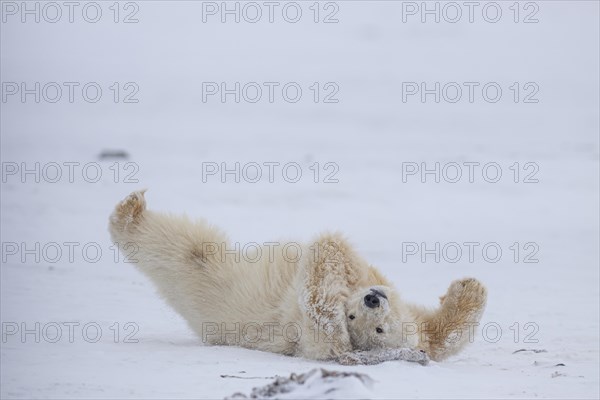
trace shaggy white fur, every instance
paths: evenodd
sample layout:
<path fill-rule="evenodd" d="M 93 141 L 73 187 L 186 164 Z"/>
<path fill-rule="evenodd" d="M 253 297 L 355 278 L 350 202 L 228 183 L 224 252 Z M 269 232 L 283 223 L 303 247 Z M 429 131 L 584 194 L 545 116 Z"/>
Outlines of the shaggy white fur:
<path fill-rule="evenodd" d="M 439 360 L 457 352 L 469 341 L 485 307 L 486 289 L 475 279 L 465 279 L 453 282 L 437 310 L 431 310 L 405 303 L 391 284 L 373 267 L 356 254 L 340 234 L 325 234 L 300 248 L 289 246 L 293 251 L 273 251 L 272 246 L 250 255 L 234 250 L 224 234 L 204 221 L 193 222 L 184 217 L 162 214 L 147 210 L 144 191 L 133 193 L 119 203 L 110 218 L 110 234 L 124 255 L 152 280 L 165 300 L 184 317 L 205 344 L 233 345 L 314 359 L 331 359 L 346 363 L 373 363 L 364 359 L 365 351 L 407 348 L 425 351 L 433 360 Z"/>

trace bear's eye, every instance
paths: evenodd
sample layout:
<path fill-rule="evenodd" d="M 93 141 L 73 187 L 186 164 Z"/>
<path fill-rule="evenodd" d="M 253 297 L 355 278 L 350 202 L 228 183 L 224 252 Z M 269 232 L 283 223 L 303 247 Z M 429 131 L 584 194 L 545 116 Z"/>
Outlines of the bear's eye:
<path fill-rule="evenodd" d="M 349 315 L 349 319 L 351 320 L 355 319 L 355 316 L 353 315 Z"/>
<path fill-rule="evenodd" d="M 376 332 L 381 334 L 382 332 L 383 334 L 383 329 L 379 327 L 377 327 L 376 330 Z"/>

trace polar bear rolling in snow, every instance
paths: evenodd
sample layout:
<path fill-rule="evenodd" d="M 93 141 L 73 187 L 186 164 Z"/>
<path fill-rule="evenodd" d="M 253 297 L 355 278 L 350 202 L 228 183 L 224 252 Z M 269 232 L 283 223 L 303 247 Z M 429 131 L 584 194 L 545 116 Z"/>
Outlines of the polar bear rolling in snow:
<path fill-rule="evenodd" d="M 377 356 L 395 349 L 407 349 L 410 353 L 387 353 L 415 361 L 423 361 L 419 354 L 434 360 L 441 360 L 457 352 L 473 337 L 472 333 L 482 314 L 486 303 L 486 288 L 475 279 L 464 279 L 453 282 L 435 311 L 404 302 L 388 280 L 358 255 L 340 234 L 324 234 L 298 252 L 298 257 L 285 256 L 285 252 L 264 250 L 256 261 L 234 253 L 224 234 L 204 221 L 193 222 L 184 217 L 163 214 L 147 210 L 144 191 L 133 193 L 119 203 L 110 218 L 109 231 L 124 255 L 152 280 L 163 298 L 182 316 L 205 343 L 217 345 L 232 345 L 318 360 L 333 360 L 344 364 L 373 363 L 387 360 Z M 411 349 L 420 353 L 410 355 Z"/>

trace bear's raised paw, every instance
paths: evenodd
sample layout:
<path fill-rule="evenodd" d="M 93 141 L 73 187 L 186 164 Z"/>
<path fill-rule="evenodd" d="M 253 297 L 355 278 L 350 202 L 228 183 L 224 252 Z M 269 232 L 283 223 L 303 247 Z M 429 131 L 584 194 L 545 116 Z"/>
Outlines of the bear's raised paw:
<path fill-rule="evenodd" d="M 123 231 L 135 223 L 146 208 L 146 202 L 144 196 L 145 190 L 141 190 L 132 193 L 117 205 L 115 210 L 111 217 L 111 223 L 119 227 Z"/>
<path fill-rule="evenodd" d="M 442 307 L 449 307 L 454 309 L 461 314 L 480 314 L 484 309 L 487 299 L 487 290 L 479 281 L 473 278 L 467 278 L 452 282 L 446 295 L 441 298 Z"/>

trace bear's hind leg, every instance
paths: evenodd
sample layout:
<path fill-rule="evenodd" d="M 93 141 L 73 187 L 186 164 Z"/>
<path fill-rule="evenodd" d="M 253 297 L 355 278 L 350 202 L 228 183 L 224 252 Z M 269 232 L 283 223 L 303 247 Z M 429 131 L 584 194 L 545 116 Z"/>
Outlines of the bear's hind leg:
<path fill-rule="evenodd" d="M 144 197 L 145 190 L 134 192 L 118 203 L 109 220 L 109 228 L 113 242 L 117 244 L 122 251 L 126 246 L 135 247 L 136 251 L 123 252 L 126 256 L 130 254 L 139 256 L 141 264 L 152 264 L 160 266 L 164 269 L 187 271 L 194 274 L 200 271 L 222 268 L 226 260 L 222 260 L 220 248 L 227 246 L 227 238 L 216 228 L 203 221 L 190 221 L 187 217 L 162 214 L 146 209 L 146 201 Z"/>
<path fill-rule="evenodd" d="M 113 242 L 117 244 L 127 262 L 133 264 L 143 273 L 153 281 L 159 292 L 173 308 L 183 316 L 198 334 L 202 335 L 205 321 L 221 321 L 220 310 L 215 301 L 223 297 L 223 290 L 228 287 L 232 274 L 231 264 L 221 260 L 221 252 L 214 250 L 226 245 L 226 237 L 216 228 L 203 221 L 190 221 L 187 217 L 164 214 L 147 209 L 143 190 L 132 193 L 119 203 L 109 218 L 109 228 Z"/>

